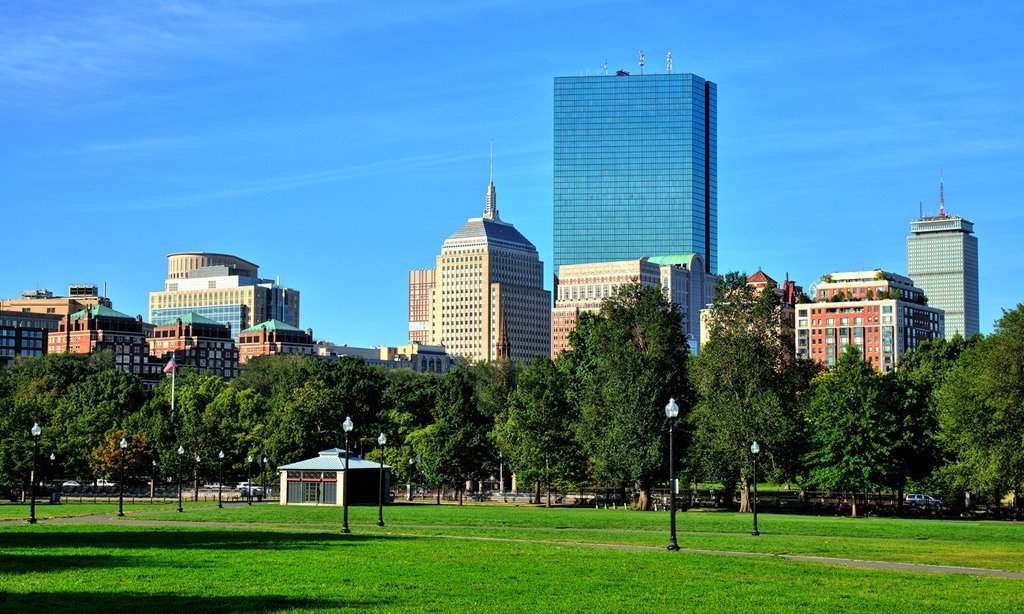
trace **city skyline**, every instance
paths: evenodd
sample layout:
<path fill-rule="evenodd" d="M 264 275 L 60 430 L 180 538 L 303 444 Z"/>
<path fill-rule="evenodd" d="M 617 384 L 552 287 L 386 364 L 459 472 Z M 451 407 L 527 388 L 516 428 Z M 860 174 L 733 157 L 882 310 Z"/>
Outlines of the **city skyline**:
<path fill-rule="evenodd" d="M 229 253 L 261 264 L 262 275 L 303 291 L 301 326 L 330 341 L 360 346 L 402 343 L 407 335 L 408 271 L 431 261 L 452 229 L 479 212 L 480 188 L 488 177 L 488 142 L 494 138 L 494 180 L 502 194 L 502 210 L 538 248 L 548 290 L 552 276 L 552 83 L 559 76 L 637 69 L 638 51 L 645 51 L 648 73 L 665 73 L 664 58 L 671 51 L 676 73 L 691 72 L 718 84 L 718 272 L 770 270 L 810 287 L 823 272 L 879 268 L 904 274 L 907 223 L 938 211 L 939 172 L 945 175 L 946 210 L 976 223 L 979 248 L 980 327 L 987 334 L 1002 311 L 1024 300 L 1015 279 L 1024 274 L 1024 256 L 1013 248 L 1024 224 L 1014 179 L 1024 157 L 1023 62 L 1024 8 L 998 3 L 929 5 L 927 12 L 911 6 L 823 4 L 788 12 L 784 7 L 726 4 L 700 11 L 664 2 L 623 9 L 618 3 L 458 3 L 439 8 L 401 2 L 381 8 L 294 3 L 278 7 L 201 4 L 66 6 L 23 3 L 0 14 L 0 151 L 8 232 L 0 280 L 0 298 L 43 287 L 63 295 L 72 283 L 107 284 L 115 310 L 146 316 L 148 294 L 165 280 L 167 254 L 186 251 Z"/>

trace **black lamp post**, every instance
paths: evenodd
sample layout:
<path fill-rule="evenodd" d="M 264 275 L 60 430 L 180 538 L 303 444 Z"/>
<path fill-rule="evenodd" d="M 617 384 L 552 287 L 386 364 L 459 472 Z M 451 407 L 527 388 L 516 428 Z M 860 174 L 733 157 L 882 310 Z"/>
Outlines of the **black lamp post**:
<path fill-rule="evenodd" d="M 676 529 L 676 491 L 674 469 L 674 421 L 679 412 L 679 407 L 673 397 L 670 400 L 664 409 L 669 425 L 669 477 L 670 499 L 670 539 L 667 549 L 673 551 L 678 551 L 680 548 L 677 542 Z"/>
<path fill-rule="evenodd" d="M 183 446 L 179 446 L 177 452 L 179 456 L 179 460 L 177 466 L 178 498 L 178 505 L 177 512 L 183 512 L 182 501 L 182 478 L 181 474 L 182 468 L 182 462 L 184 451 Z"/>
<path fill-rule="evenodd" d="M 33 442 L 33 450 L 32 467 L 30 475 L 30 497 L 31 501 L 30 508 L 30 515 L 28 521 L 31 524 L 36 523 L 35 510 L 35 491 L 36 471 L 39 441 L 43 429 L 35 422 L 30 431 Z"/>
<path fill-rule="evenodd" d="M 52 451 L 49 457 L 50 462 L 48 474 L 49 481 L 51 485 L 51 491 L 57 491 L 56 472 L 56 452 Z M 55 498 L 51 496 L 51 504 L 55 502 Z"/>
<path fill-rule="evenodd" d="M 261 454 L 257 456 L 260 469 L 260 472 L 262 488 L 262 495 L 263 499 L 268 499 L 267 482 L 267 457 Z"/>
<path fill-rule="evenodd" d="M 380 446 L 380 458 L 378 500 L 378 517 L 377 526 L 382 527 L 384 526 L 383 515 L 383 500 L 384 486 L 383 479 L 384 457 L 384 448 L 387 440 L 385 435 L 382 431 L 379 436 L 377 441 Z"/>
<path fill-rule="evenodd" d="M 349 433 L 354 429 L 354 424 L 350 417 L 346 417 L 342 427 L 345 433 L 344 479 L 342 492 L 343 504 L 343 522 L 342 533 L 350 533 L 348 522 L 348 508 L 349 464 Z"/>
<path fill-rule="evenodd" d="M 120 454 L 120 468 L 119 491 L 119 508 L 118 517 L 124 517 L 123 506 L 124 482 L 125 464 L 125 455 L 128 444 L 127 440 L 123 437 L 119 442 Z"/>
<path fill-rule="evenodd" d="M 154 458 L 151 462 L 152 468 L 152 472 L 151 491 L 150 495 L 151 503 L 155 502 L 154 501 L 155 493 L 156 489 L 157 469 L 157 462 Z"/>
<path fill-rule="evenodd" d="M 252 455 L 248 455 L 246 460 L 247 476 L 246 486 L 247 494 L 247 504 L 251 506 L 252 504 L 252 492 L 251 471 L 251 467 L 253 459 Z"/>
<path fill-rule="evenodd" d="M 760 451 L 759 444 L 755 441 L 751 444 L 750 449 L 753 460 L 753 499 L 752 503 L 753 517 L 753 525 L 752 536 L 758 536 L 759 534 L 757 519 L 757 475 L 756 471 L 757 465 L 757 458 Z"/>
<path fill-rule="evenodd" d="M 218 454 L 219 462 L 218 489 L 218 508 L 223 508 L 222 499 L 223 469 L 223 466 L 225 457 L 225 453 L 222 449 Z"/>

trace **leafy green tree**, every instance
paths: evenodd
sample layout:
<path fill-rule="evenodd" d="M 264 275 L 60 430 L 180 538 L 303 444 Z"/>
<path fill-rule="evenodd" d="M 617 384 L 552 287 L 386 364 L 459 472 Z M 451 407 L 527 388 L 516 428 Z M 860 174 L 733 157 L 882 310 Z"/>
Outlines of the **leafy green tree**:
<path fill-rule="evenodd" d="M 599 314 L 581 314 L 576 329 L 570 337 L 573 349 L 562 354 L 570 372 L 581 376 L 571 391 L 570 403 L 581 416 L 577 435 L 583 450 L 591 459 L 594 476 L 610 482 L 635 483 L 640 489 L 639 509 L 651 509 L 650 492 L 653 485 L 667 476 L 667 433 L 663 407 L 673 396 L 682 407 L 692 406 L 692 393 L 686 373 L 689 350 L 678 307 L 667 302 L 661 288 L 625 284 L 603 302 Z"/>
<path fill-rule="evenodd" d="M 859 348 L 851 344 L 845 349 L 834 369 L 818 376 L 812 383 L 805 412 L 809 429 L 810 449 L 805 458 L 809 468 L 809 482 L 825 489 L 859 492 L 876 489 L 886 483 L 894 458 L 895 443 L 899 440 L 900 423 L 893 409 L 889 381 L 863 360 Z M 858 515 L 855 496 L 851 510 L 853 518 Z"/>
<path fill-rule="evenodd" d="M 102 440 L 90 453 L 89 463 L 92 470 L 92 474 L 106 479 L 120 481 L 123 462 L 124 478 L 126 483 L 141 475 L 147 475 L 152 455 L 146 435 L 142 433 L 132 433 L 122 429 L 112 429 L 103 435 Z M 128 445 L 123 451 L 120 447 L 120 442 L 123 438 Z"/>
<path fill-rule="evenodd" d="M 1018 491 L 1024 481 L 1024 359 L 1024 305 L 1018 304 L 1014 310 L 1005 311 L 996 324 L 994 332 L 965 351 L 935 392 L 941 430 L 940 438 L 951 456 L 947 476 L 955 484 L 962 487 L 973 487 L 999 495 L 1008 490 Z"/>
<path fill-rule="evenodd" d="M 509 397 L 507 410 L 501 414 L 496 430 L 497 438 L 518 478 L 527 481 L 544 481 L 547 489 L 546 506 L 551 506 L 552 474 L 570 479 L 583 463 L 579 447 L 574 438 L 577 417 L 566 397 L 565 376 L 547 356 L 537 356 L 519 376 L 517 386 Z"/>
<path fill-rule="evenodd" d="M 405 369 L 389 370 L 385 376 L 386 384 L 382 399 L 386 420 L 385 432 L 388 437 L 388 444 L 386 461 L 392 465 L 394 478 L 411 483 L 416 479 L 416 453 L 410 440 L 412 434 L 426 427 L 433 422 L 432 413 L 436 400 L 441 378 L 431 373 L 419 373 Z"/>
<path fill-rule="evenodd" d="M 432 423 L 412 434 L 410 438 L 415 448 L 422 456 L 421 468 L 427 480 L 439 486 L 453 485 L 458 492 L 461 504 L 466 481 L 482 477 L 484 465 L 491 454 L 492 444 L 488 436 L 492 426 L 491 420 L 480 411 L 476 396 L 476 383 L 468 367 L 458 367 L 446 374 L 440 385 L 434 409 Z"/>
<path fill-rule="evenodd" d="M 708 338 L 692 363 L 691 373 L 699 399 L 690 417 L 694 430 L 690 458 L 697 473 L 725 485 L 727 500 L 731 500 L 733 484 L 741 483 L 741 511 L 749 511 L 750 445 L 755 440 L 760 443 L 762 467 L 777 479 L 798 479 L 802 469 L 799 457 L 803 454 L 802 419 L 796 401 L 797 395 L 808 387 L 816 368 L 812 362 L 793 358 L 793 337 L 789 319 L 783 313 L 778 295 L 770 289 L 758 290 L 747 284 L 747 276 L 733 272 L 721 277 L 707 318 Z"/>
<path fill-rule="evenodd" d="M 903 495 L 909 481 L 920 482 L 940 472 L 944 465 L 944 454 L 938 437 L 939 431 L 937 410 L 934 401 L 934 392 L 943 382 L 963 352 L 981 339 L 979 335 L 965 340 L 959 334 L 952 339 L 938 338 L 924 341 L 913 350 L 901 357 L 897 370 L 889 374 L 900 425 L 889 486 L 897 491 L 898 506 L 903 506 Z"/>

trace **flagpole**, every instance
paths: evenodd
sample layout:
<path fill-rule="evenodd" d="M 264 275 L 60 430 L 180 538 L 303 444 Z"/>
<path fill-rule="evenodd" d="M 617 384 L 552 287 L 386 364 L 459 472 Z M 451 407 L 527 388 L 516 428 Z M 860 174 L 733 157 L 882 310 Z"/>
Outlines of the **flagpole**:
<path fill-rule="evenodd" d="M 175 362 L 173 352 L 171 362 L 175 364 L 171 370 L 172 376 L 172 383 L 171 406 L 171 413 L 172 427 L 175 416 L 175 387 L 176 365 L 176 361 Z"/>

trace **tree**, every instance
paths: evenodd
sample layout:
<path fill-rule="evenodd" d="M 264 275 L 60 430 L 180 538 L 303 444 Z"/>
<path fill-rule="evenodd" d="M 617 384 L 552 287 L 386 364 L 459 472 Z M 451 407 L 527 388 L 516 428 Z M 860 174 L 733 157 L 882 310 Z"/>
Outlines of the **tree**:
<path fill-rule="evenodd" d="M 382 399 L 388 439 L 387 460 L 393 467 L 393 474 L 397 480 L 404 480 L 410 484 L 414 481 L 415 463 L 416 453 L 410 440 L 411 435 L 432 423 L 432 413 L 441 379 L 437 375 L 430 373 L 419 373 L 406 369 L 394 369 L 386 374 L 386 385 Z"/>
<path fill-rule="evenodd" d="M 144 433 L 131 433 L 122 429 L 112 429 L 103 435 L 102 442 L 91 451 L 89 461 L 93 475 L 111 480 L 121 480 L 122 466 L 124 471 L 124 478 L 126 482 L 141 474 L 147 474 L 150 460 L 152 456 L 147 437 Z M 123 451 L 120 447 L 120 441 L 124 438 L 128 445 Z"/>
<path fill-rule="evenodd" d="M 947 475 L 951 482 L 962 487 L 973 486 L 999 495 L 1008 490 L 1018 491 L 1024 482 L 1024 339 L 1024 305 L 1019 304 L 1011 311 L 1005 311 L 996 324 L 994 332 L 965 351 L 935 393 L 941 431 L 940 438 L 951 457 Z"/>
<path fill-rule="evenodd" d="M 651 509 L 650 492 L 655 483 L 665 478 L 667 469 L 667 435 L 663 407 L 674 396 L 682 407 L 692 406 L 692 393 L 686 374 L 689 350 L 678 306 L 668 303 L 660 287 L 642 287 L 636 283 L 620 286 L 614 294 L 604 300 L 598 314 L 582 313 L 571 339 L 573 349 L 559 356 L 580 379 L 571 390 L 570 401 L 580 417 L 577 439 L 591 460 L 594 474 L 604 480 L 637 484 L 640 491 L 638 509 Z"/>
<path fill-rule="evenodd" d="M 725 485 L 726 499 L 731 500 L 734 485 L 739 479 L 741 486 L 741 511 L 749 511 L 749 445 L 757 440 L 763 452 L 761 457 L 766 473 L 782 479 L 793 479 L 801 473 L 802 422 L 796 400 L 798 394 L 807 388 L 816 368 L 812 362 L 793 358 L 793 337 L 789 319 L 784 316 L 778 295 L 771 289 L 758 290 L 747 284 L 747 276 L 733 272 L 720 278 L 708 316 L 708 338 L 692 363 L 692 377 L 699 398 L 690 419 L 694 427 L 691 462 L 700 473 Z"/>
<path fill-rule="evenodd" d="M 547 489 L 546 507 L 551 506 L 551 474 L 571 477 L 583 463 L 574 436 L 576 416 L 566 397 L 565 376 L 547 356 L 537 356 L 519 376 L 517 386 L 509 397 L 507 411 L 503 412 L 496 430 L 498 440 L 518 478 L 522 480 L 544 481 Z"/>
<path fill-rule="evenodd" d="M 809 467 L 809 481 L 822 488 L 832 490 L 841 489 L 857 491 L 873 490 L 886 483 L 894 458 L 895 443 L 899 437 L 900 424 L 893 409 L 888 380 L 862 359 L 861 349 L 851 344 L 844 351 L 834 369 L 818 376 L 812 383 L 805 412 L 809 433 L 810 449 L 805 458 Z M 854 497 L 850 515 L 857 517 L 857 505 Z"/>
<path fill-rule="evenodd" d="M 485 460 L 489 457 L 492 447 L 488 435 L 492 423 L 479 410 L 475 392 L 475 382 L 468 367 L 461 366 L 447 373 L 440 385 L 433 413 L 433 423 L 417 431 L 410 437 L 416 450 L 422 455 L 422 469 L 427 480 L 439 486 L 453 485 L 458 492 L 460 504 L 466 481 L 480 477 Z"/>
<path fill-rule="evenodd" d="M 898 421 L 900 425 L 889 486 L 897 491 L 898 505 L 902 507 L 904 494 L 908 481 L 922 481 L 942 469 L 943 453 L 939 439 L 938 416 L 934 401 L 934 393 L 943 382 L 963 352 L 981 340 L 979 335 L 966 339 L 958 335 L 952 339 L 938 338 L 924 341 L 913 350 L 901 357 L 897 369 L 888 375 L 891 381 Z"/>

